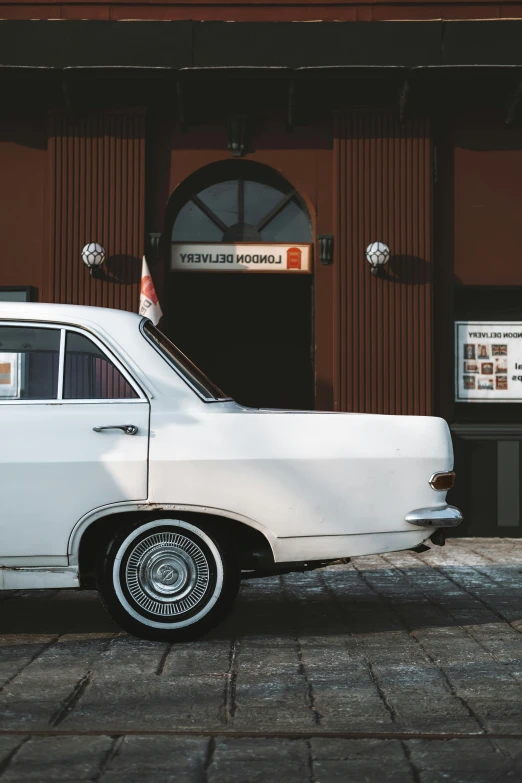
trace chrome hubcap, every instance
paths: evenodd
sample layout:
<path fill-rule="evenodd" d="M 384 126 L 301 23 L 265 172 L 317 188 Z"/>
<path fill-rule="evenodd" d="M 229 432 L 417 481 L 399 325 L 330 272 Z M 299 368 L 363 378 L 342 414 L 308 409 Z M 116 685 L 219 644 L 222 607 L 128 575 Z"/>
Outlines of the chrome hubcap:
<path fill-rule="evenodd" d="M 152 534 L 143 539 L 132 549 L 125 568 L 125 578 L 127 587 L 134 600 L 140 607 L 148 612 L 162 616 L 174 616 L 191 610 L 197 605 L 204 595 L 209 584 L 210 576 L 208 562 L 202 550 L 192 539 L 175 532 L 163 532 Z"/>

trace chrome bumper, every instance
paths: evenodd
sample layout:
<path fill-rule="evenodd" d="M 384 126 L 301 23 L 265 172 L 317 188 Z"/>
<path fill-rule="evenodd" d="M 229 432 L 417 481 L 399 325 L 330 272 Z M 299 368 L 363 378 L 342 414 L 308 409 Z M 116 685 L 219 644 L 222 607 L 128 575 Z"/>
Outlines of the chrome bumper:
<path fill-rule="evenodd" d="M 456 527 L 462 522 L 463 518 L 462 513 L 454 506 L 447 505 L 445 506 L 420 508 L 413 511 L 406 515 L 405 520 L 414 525 L 424 527 L 440 527 L 445 528 Z"/>

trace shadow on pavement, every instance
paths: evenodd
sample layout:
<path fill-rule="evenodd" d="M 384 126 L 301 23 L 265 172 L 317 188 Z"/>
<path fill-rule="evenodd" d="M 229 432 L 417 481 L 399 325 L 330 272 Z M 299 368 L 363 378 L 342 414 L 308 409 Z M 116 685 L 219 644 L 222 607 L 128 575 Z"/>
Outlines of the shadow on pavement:
<path fill-rule="evenodd" d="M 478 599 L 446 581 L 446 589 L 438 592 L 436 602 L 441 612 L 425 611 L 431 601 L 411 583 L 406 589 L 392 589 L 389 596 L 378 595 L 367 588 L 361 589 L 361 576 L 351 569 L 343 571 L 333 569 L 322 573 L 330 589 L 326 590 L 323 578 L 310 574 L 288 575 L 283 583 L 279 577 L 243 582 L 239 598 L 227 619 L 205 637 L 210 639 L 227 640 L 251 636 L 293 636 L 297 622 L 300 635 L 319 636 L 340 636 L 352 633 L 384 633 L 396 630 L 401 626 L 395 608 L 414 616 L 416 628 L 452 627 L 460 623 L 452 617 L 452 612 L 480 605 Z M 117 633 L 121 630 L 107 615 L 96 593 L 92 591 L 43 591 L 12 594 L 0 593 L 0 633 L 4 635 Z M 488 589 L 509 598 L 511 613 L 522 618 L 522 590 L 514 589 L 522 580 L 519 567 L 497 566 L 488 569 L 491 580 Z M 397 585 L 397 569 L 380 569 L 378 574 L 381 585 Z M 427 567 L 414 570 L 417 581 L 422 571 L 428 577 L 432 569 Z M 492 621 L 487 613 L 475 618 L 476 623 Z M 453 573 L 462 569 L 453 567 Z"/>

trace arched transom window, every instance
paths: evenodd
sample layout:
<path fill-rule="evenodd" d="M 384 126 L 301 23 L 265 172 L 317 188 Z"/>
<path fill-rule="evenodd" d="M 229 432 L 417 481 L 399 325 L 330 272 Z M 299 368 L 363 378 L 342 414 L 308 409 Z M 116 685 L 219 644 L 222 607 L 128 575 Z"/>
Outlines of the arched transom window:
<path fill-rule="evenodd" d="M 172 231 L 172 242 L 253 242 L 306 243 L 312 241 L 312 232 L 310 219 L 304 203 L 296 191 L 284 180 L 273 172 L 265 173 L 265 167 L 259 165 L 251 168 L 244 164 L 239 164 L 243 171 L 232 163 L 229 167 L 228 176 L 222 166 L 213 166 L 206 184 L 200 176 L 194 187 L 184 191 L 185 199 L 174 220 Z"/>

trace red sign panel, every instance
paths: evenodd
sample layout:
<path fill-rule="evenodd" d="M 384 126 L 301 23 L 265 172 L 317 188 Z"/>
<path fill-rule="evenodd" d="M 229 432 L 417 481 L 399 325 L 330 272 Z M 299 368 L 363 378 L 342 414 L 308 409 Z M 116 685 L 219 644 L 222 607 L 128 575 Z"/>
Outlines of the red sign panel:
<path fill-rule="evenodd" d="M 302 250 L 296 247 L 292 247 L 287 250 L 287 269 L 301 269 L 302 257 Z"/>

